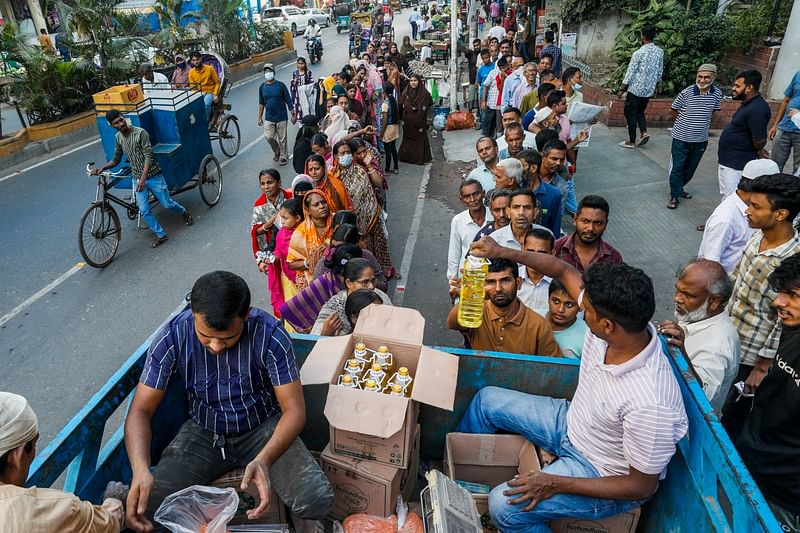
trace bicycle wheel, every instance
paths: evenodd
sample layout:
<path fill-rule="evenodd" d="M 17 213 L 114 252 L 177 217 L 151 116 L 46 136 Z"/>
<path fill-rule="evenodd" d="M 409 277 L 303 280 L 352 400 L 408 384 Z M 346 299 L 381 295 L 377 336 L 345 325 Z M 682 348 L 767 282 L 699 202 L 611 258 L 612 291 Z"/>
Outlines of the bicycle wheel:
<path fill-rule="evenodd" d="M 203 201 L 211 208 L 218 203 L 222 192 L 223 182 L 220 164 L 214 156 L 209 154 L 204 157 L 200 165 L 198 172 L 198 182 L 200 194 Z"/>
<path fill-rule="evenodd" d="M 93 267 L 100 268 L 107 266 L 112 260 L 117 251 L 121 237 L 121 228 L 119 218 L 115 210 L 109 205 L 102 202 L 96 202 L 85 211 L 81 219 L 79 231 L 79 247 L 81 255 L 86 262 Z"/>
<path fill-rule="evenodd" d="M 232 115 L 226 115 L 218 127 L 218 138 L 220 147 L 222 151 L 226 156 L 231 157 L 235 156 L 238 152 L 240 145 L 240 129 L 238 123 L 238 119 Z"/>

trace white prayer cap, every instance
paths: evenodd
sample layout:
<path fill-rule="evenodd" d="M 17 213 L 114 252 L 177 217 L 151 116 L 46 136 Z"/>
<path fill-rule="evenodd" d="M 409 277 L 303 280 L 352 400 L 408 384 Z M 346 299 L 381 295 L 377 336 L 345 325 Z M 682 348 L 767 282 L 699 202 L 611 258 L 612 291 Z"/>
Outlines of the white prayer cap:
<path fill-rule="evenodd" d="M 37 417 L 24 397 L 16 394 L 5 392 L 0 392 L 0 456 L 34 439 L 38 433 L 38 424 Z"/>
<path fill-rule="evenodd" d="M 742 177 L 751 180 L 764 175 L 771 175 L 780 173 L 777 163 L 770 159 L 755 159 L 747 162 L 742 171 Z"/>

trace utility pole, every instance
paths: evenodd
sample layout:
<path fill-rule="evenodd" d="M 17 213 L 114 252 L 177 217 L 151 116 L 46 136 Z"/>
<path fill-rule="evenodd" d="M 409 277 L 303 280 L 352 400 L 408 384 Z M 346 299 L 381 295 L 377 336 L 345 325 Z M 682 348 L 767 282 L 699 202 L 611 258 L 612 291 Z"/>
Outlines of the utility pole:
<path fill-rule="evenodd" d="M 450 101 L 451 112 L 458 109 L 458 96 L 460 89 L 460 81 L 458 75 L 458 33 L 457 26 L 458 14 L 460 6 L 460 0 L 451 0 L 450 9 L 451 9 L 450 26 Z"/>
<path fill-rule="evenodd" d="M 788 22 L 777 60 L 774 68 L 772 80 L 768 92 L 769 97 L 775 99 L 782 99 L 784 95 L 784 90 L 788 86 L 794 75 L 800 68 L 800 1 L 796 1 L 793 5 Z"/>

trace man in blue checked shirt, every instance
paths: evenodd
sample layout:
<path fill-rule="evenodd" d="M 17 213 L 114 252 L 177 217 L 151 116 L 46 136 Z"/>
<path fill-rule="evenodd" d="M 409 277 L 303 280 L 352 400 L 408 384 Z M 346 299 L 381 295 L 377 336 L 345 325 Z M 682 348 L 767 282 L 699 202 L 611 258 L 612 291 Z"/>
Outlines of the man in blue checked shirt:
<path fill-rule="evenodd" d="M 279 322 L 264 311 L 250 306 L 250 290 L 242 278 L 230 272 L 216 271 L 199 277 L 191 291 L 191 306 L 172 319 L 158 332 L 149 349 L 144 368 L 125 425 L 125 442 L 133 473 L 126 509 L 128 526 L 137 531 L 153 531 L 152 516 L 166 496 L 191 485 L 211 483 L 217 477 L 236 468 L 245 468 L 242 489 L 252 484 L 259 490 L 260 506 L 248 512 L 248 519 L 255 519 L 267 512 L 271 487 L 297 518 L 316 521 L 326 517 L 335 499 L 331 487 L 319 466 L 298 437 L 306 422 L 305 403 L 291 340 Z M 185 422 L 163 453 L 153 475 L 150 469 L 151 423 L 173 376 L 184 382 L 188 400 L 190 419 Z"/>

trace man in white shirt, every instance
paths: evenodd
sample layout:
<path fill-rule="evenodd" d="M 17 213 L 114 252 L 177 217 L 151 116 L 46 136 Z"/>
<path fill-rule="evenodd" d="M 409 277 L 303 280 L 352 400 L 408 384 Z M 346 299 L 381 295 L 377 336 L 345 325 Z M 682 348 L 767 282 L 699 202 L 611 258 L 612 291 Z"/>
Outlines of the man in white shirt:
<path fill-rule="evenodd" d="M 549 520 L 564 517 L 599 519 L 639 507 L 655 493 L 680 440 L 687 434 L 688 422 L 679 386 L 653 325 L 649 323 L 655 311 L 655 296 L 652 282 L 643 271 L 624 264 L 596 263 L 582 276 L 577 270 L 553 256 L 503 248 L 485 236 L 471 247 L 470 253 L 478 257 L 503 258 L 520 263 L 559 280 L 583 309 L 588 328 L 580 365 L 579 383 L 571 401 L 492 387 L 482 388 L 472 401 L 455 431 L 469 433 L 488 434 L 504 431 L 519 434 L 555 456 L 556 460 L 536 471 L 522 474 L 494 488 L 489 495 L 489 512 L 498 529 L 505 532 L 546 531 Z"/>
<path fill-rule="evenodd" d="M 475 236 L 491 217 L 488 210 L 484 204 L 485 191 L 478 180 L 468 179 L 461 183 L 459 190 L 460 199 L 467 209 L 455 215 L 451 221 L 448 254 L 447 276 L 453 295 L 459 285 L 457 280 L 460 276 L 460 268 L 472 242 Z"/>
<path fill-rule="evenodd" d="M 497 22 L 489 31 L 489 39 L 493 37 L 498 39 L 498 41 L 502 41 L 505 37 L 506 32 L 504 28 Z"/>
<path fill-rule="evenodd" d="M 145 62 L 140 64 L 140 73 L 142 77 L 142 86 L 143 90 L 158 89 L 169 89 L 171 85 L 168 78 L 163 74 L 154 71 L 152 63 Z"/>
<path fill-rule="evenodd" d="M 306 29 L 304 33 L 305 40 L 312 39 L 316 40 L 319 47 L 322 51 L 322 34 L 320 26 L 317 25 L 314 19 L 309 19 Z"/>
<path fill-rule="evenodd" d="M 468 179 L 475 180 L 479 182 L 484 190 L 488 191 L 495 188 L 494 171 L 498 161 L 498 144 L 496 140 L 490 137 L 480 137 L 476 143 L 476 150 L 478 155 L 479 163 L 477 167 L 470 172 Z"/>
<path fill-rule="evenodd" d="M 713 212 L 706 222 L 702 240 L 698 253 L 698 257 L 707 259 L 721 263 L 727 273 L 731 274 L 741 257 L 746 244 L 755 230 L 749 226 L 745 213 L 750 197 L 748 190 L 749 183 L 754 179 L 763 175 L 771 175 L 779 173 L 778 166 L 775 162 L 769 159 L 755 159 L 748 162 L 742 170 L 742 177 L 734 194 L 728 195 Z"/>
<path fill-rule="evenodd" d="M 417 41 L 418 33 L 418 29 L 419 31 L 418 25 L 421 19 L 420 15 L 416 6 L 414 6 L 412 12 L 409 17 L 409 21 L 412 31 L 412 38 Z"/>
<path fill-rule="evenodd" d="M 527 276 L 523 277 L 517 295 L 525 306 L 545 316 L 549 308 L 549 289 L 552 278 L 544 275 L 529 267 L 525 268 Z M 554 248 L 554 235 L 547 228 L 535 227 L 525 234 L 524 251 L 542 253 L 552 255 Z"/>
<path fill-rule="evenodd" d="M 718 416 L 737 372 L 739 363 L 740 342 L 738 333 L 726 311 L 726 305 L 732 293 L 733 285 L 726 271 L 720 263 L 706 259 L 695 259 L 681 269 L 677 276 L 674 299 L 676 321 L 664 321 L 659 324 L 658 331 L 667 337 L 667 342 L 679 348 L 690 361 L 705 394 Z"/>

